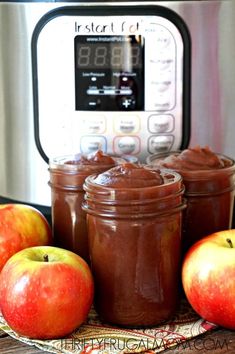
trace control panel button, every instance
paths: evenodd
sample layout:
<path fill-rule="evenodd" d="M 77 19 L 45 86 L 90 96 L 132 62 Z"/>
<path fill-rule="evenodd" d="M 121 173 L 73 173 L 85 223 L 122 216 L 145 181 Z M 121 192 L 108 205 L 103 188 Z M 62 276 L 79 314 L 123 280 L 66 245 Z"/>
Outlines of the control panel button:
<path fill-rule="evenodd" d="M 100 107 L 101 102 L 102 101 L 98 98 L 89 97 L 85 102 L 86 109 L 87 107 L 90 110 L 95 110 Z"/>
<path fill-rule="evenodd" d="M 168 73 L 164 73 L 160 72 L 162 73 L 152 75 L 152 78 L 150 84 L 153 89 L 158 92 L 163 92 L 167 90 L 170 90 L 172 84 L 174 84 L 174 82 L 171 75 Z"/>
<path fill-rule="evenodd" d="M 150 116 L 148 120 L 148 128 L 149 132 L 154 133 L 168 133 L 174 130 L 174 117 L 170 114 L 154 114 Z"/>
<path fill-rule="evenodd" d="M 152 22 L 147 30 L 147 31 L 152 38 L 154 44 L 157 48 L 159 52 L 160 49 L 164 49 L 171 45 L 173 41 L 173 37 L 170 31 L 160 24 Z"/>
<path fill-rule="evenodd" d="M 121 134 L 136 134 L 140 129 L 140 119 L 138 116 L 134 115 L 130 115 L 126 116 L 125 115 L 122 115 L 114 117 L 114 129 L 116 133 Z"/>
<path fill-rule="evenodd" d="M 107 142 L 105 137 L 101 136 L 82 136 L 80 142 L 80 148 L 81 152 L 86 154 L 94 152 L 100 149 L 105 152 L 106 152 L 107 148 Z"/>
<path fill-rule="evenodd" d="M 171 149 L 172 146 L 174 141 L 174 136 L 172 135 L 159 135 L 157 136 L 151 136 L 148 141 L 148 149 L 150 153 L 166 152 Z"/>
<path fill-rule="evenodd" d="M 154 57 L 150 59 L 150 64 L 153 65 L 154 65 L 155 69 L 156 70 L 160 72 L 165 70 L 170 69 L 170 68 L 174 62 L 169 52 L 169 57 L 166 57 L 168 56 L 158 58 L 157 56 L 156 60 Z"/>
<path fill-rule="evenodd" d="M 158 37 L 156 41 L 156 45 L 158 49 L 164 49 L 172 44 L 173 39 L 171 33 L 162 26 L 156 25 L 158 28 Z"/>
<path fill-rule="evenodd" d="M 153 99 L 152 103 L 154 111 L 155 110 L 169 110 L 173 108 L 174 106 L 174 95 L 171 95 L 171 92 L 167 91 L 165 92 L 160 92 L 157 94 L 155 94 L 155 99 Z"/>
<path fill-rule="evenodd" d="M 84 116 L 81 120 L 81 124 L 82 132 L 86 134 L 102 134 L 105 132 L 106 128 L 106 121 L 105 116 L 101 115 L 91 115 L 87 116 Z M 78 125 L 80 124 L 79 117 L 78 119 Z M 77 127 L 78 129 L 80 128 L 78 127 Z"/>
<path fill-rule="evenodd" d="M 140 141 L 139 137 L 129 136 L 122 136 L 120 137 L 118 136 L 114 138 L 114 153 L 119 154 L 136 154 L 140 152 Z"/>
<path fill-rule="evenodd" d="M 135 109 L 136 105 L 136 100 L 134 96 L 125 96 L 121 97 L 121 98 L 119 102 L 119 105 L 122 110 L 130 110 Z"/>

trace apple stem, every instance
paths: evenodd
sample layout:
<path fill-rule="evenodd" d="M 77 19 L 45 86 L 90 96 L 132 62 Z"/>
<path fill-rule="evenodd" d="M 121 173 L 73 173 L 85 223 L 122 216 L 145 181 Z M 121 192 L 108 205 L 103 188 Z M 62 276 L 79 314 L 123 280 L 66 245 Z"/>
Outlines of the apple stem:
<path fill-rule="evenodd" d="M 230 247 L 231 248 L 233 248 L 233 244 L 231 240 L 232 239 L 227 238 L 226 240 Z"/>
<path fill-rule="evenodd" d="M 44 262 L 49 262 L 49 258 L 47 254 L 46 253 L 43 257 Z"/>

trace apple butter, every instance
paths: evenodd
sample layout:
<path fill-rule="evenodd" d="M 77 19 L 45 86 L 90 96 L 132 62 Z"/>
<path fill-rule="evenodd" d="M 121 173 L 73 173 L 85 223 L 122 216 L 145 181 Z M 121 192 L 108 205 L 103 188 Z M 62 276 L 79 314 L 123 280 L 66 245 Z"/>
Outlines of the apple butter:
<path fill-rule="evenodd" d="M 203 237 L 214 232 L 225 230 L 231 228 L 234 202 L 234 181 L 235 165 L 233 159 L 221 154 L 215 153 L 208 147 L 204 147 L 196 146 L 196 147 L 187 149 L 183 151 L 173 152 L 166 154 L 156 154 L 148 157 L 147 163 L 158 168 L 167 168 L 176 171 L 182 175 L 185 188 L 185 196 L 187 200 L 187 207 L 184 212 L 183 223 L 183 247 L 186 252 L 190 246 Z"/>
<path fill-rule="evenodd" d="M 51 188 L 51 199 L 52 227 L 55 245 L 72 251 L 78 254 L 88 262 L 89 262 L 88 242 L 87 238 L 86 215 L 81 207 L 84 197 L 83 183 L 86 177 L 91 174 L 102 172 L 116 165 L 125 161 L 124 159 L 110 156 L 100 151 L 87 155 L 79 154 L 59 157 L 51 159 L 49 163 L 50 180 L 49 184 Z"/>
<path fill-rule="evenodd" d="M 175 312 L 178 302 L 180 275 L 181 241 L 181 229 L 182 211 L 185 206 L 182 196 L 184 191 L 181 176 L 175 172 L 156 171 L 140 165 L 125 163 L 100 174 L 96 174 L 86 178 L 84 185 L 85 197 L 83 208 L 87 213 L 88 236 L 91 266 L 95 282 L 95 308 L 103 320 L 115 324 L 134 327 L 155 325 L 169 318 Z"/>

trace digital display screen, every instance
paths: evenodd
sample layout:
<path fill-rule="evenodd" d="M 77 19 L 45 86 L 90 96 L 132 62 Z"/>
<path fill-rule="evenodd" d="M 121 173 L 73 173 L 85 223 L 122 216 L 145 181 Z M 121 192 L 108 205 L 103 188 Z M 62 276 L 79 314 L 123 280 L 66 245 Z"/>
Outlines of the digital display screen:
<path fill-rule="evenodd" d="M 75 104 L 76 110 L 98 110 L 102 111 L 137 110 L 142 110 L 144 103 L 144 38 L 139 35 L 77 35 L 74 39 L 74 55 L 75 77 Z"/>
<path fill-rule="evenodd" d="M 142 68 L 143 64 L 143 57 L 142 53 L 143 49 L 141 36 L 99 36 L 101 37 L 93 36 L 77 36 L 75 42 L 76 65 L 78 69 L 106 69 L 108 68 L 116 70 L 131 71 L 134 69 Z"/>

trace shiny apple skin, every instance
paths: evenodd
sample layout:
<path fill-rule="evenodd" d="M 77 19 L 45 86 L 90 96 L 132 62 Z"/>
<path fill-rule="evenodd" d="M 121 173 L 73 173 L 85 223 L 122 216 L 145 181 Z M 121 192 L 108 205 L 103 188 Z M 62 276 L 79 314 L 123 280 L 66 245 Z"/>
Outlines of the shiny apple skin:
<path fill-rule="evenodd" d="M 61 338 L 71 333 L 83 323 L 86 319 L 93 301 L 94 291 L 94 284 L 92 275 L 89 267 L 85 261 L 75 253 L 57 247 L 41 246 L 25 249 L 12 256 L 5 265 L 0 275 L 0 306 L 3 316 L 10 327 L 18 334 L 30 338 L 44 339 Z M 46 254 L 48 257 L 48 262 L 43 258 Z"/>
<path fill-rule="evenodd" d="M 45 245 L 52 245 L 53 241 L 51 228 L 47 220 L 39 210 L 26 204 L 2 204 L 0 207 L 0 272 L 8 259 L 13 255 L 24 248 Z"/>
<path fill-rule="evenodd" d="M 182 271 L 182 282 L 186 297 L 193 308 L 200 316 L 208 321 L 229 329 L 235 329 L 235 240 L 235 230 L 226 230 L 215 233 L 203 238 L 192 246 L 186 254 L 183 262 Z"/>

